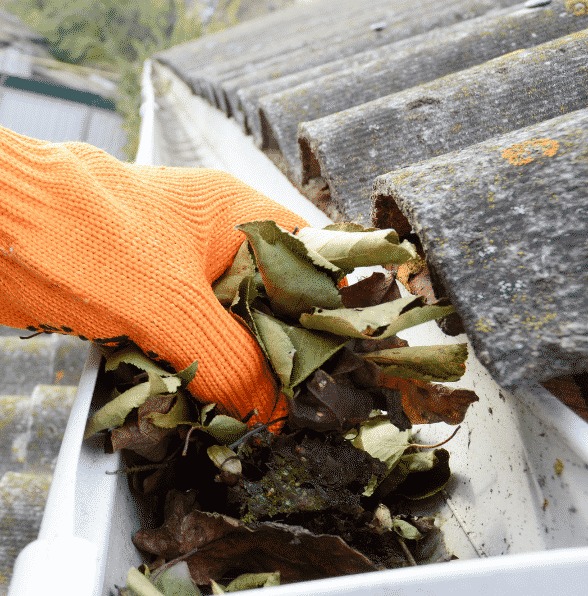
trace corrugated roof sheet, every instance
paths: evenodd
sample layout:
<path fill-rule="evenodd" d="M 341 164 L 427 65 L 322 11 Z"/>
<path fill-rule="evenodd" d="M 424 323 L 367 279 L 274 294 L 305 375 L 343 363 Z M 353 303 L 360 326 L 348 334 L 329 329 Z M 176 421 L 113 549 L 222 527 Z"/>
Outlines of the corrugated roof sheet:
<path fill-rule="evenodd" d="M 236 119 L 302 191 L 334 218 L 370 222 L 373 186 L 377 178 L 375 223 L 396 226 L 401 234 L 419 232 L 430 264 L 454 302 L 479 356 L 503 385 L 542 380 L 551 376 L 588 370 L 587 329 L 574 321 L 588 310 L 585 292 L 573 293 L 587 281 L 586 229 L 577 235 L 588 185 L 585 133 L 588 125 L 582 109 L 588 105 L 588 2 L 568 0 L 538 1 L 376 1 L 369 4 L 353 0 L 317 0 L 309 6 L 297 6 L 161 53 L 156 57 L 201 95 Z M 496 154 L 497 147 L 522 146 L 520 160 L 532 159 L 528 171 Z M 552 158 L 536 157 L 545 138 L 559 144 Z M 522 303 L 520 288 L 526 288 L 527 303 Z M 556 146 L 545 140 L 548 154 Z"/>
<path fill-rule="evenodd" d="M 482 64 L 322 118 L 299 124 L 303 184 L 316 175 L 328 183 L 332 202 L 345 217 L 365 223 L 369 222 L 370 200 L 374 177 L 394 168 L 462 148 L 496 135 L 582 108 L 588 104 L 588 76 L 585 70 L 588 44 L 588 29 L 529 49 L 509 53 Z"/>
<path fill-rule="evenodd" d="M 159 58 L 186 79 L 196 91 L 231 114 L 231 98 L 239 88 L 276 78 L 387 43 L 482 14 L 492 9 L 515 4 L 517 0 L 446 0 L 441 3 L 436 0 L 395 0 L 372 0 L 367 8 L 365 4 L 356 0 L 320 0 L 309 6 L 297 5 L 266 17 L 247 22 L 218 34 L 181 45 L 160 54 Z"/>
<path fill-rule="evenodd" d="M 531 47 L 587 27 L 587 19 L 579 19 L 566 12 L 555 15 L 553 6 L 530 10 L 518 6 L 503 10 L 494 15 L 486 15 L 398 42 L 336 62 L 337 70 L 325 76 L 316 71 L 302 84 L 281 89 L 273 94 L 269 82 L 257 95 L 257 102 L 253 101 L 255 90 L 247 89 L 244 104 L 249 125 L 253 133 L 263 146 L 275 142 L 285 158 L 292 176 L 301 180 L 302 168 L 298 152 L 297 133 L 298 123 L 317 119 L 418 85 L 467 68 L 521 48 Z M 326 65 L 333 69 L 333 63 Z M 278 79 L 275 85 L 284 79 Z"/>
<path fill-rule="evenodd" d="M 389 203 L 398 205 L 417 233 L 433 268 L 442 277 L 453 304 L 462 316 L 479 358 L 504 385 L 514 385 L 522 379 L 544 380 L 586 370 L 588 350 L 588 322 L 586 298 L 588 275 L 588 109 L 583 109 L 414 165 L 378 178 L 375 186 L 377 222 L 388 224 Z"/>

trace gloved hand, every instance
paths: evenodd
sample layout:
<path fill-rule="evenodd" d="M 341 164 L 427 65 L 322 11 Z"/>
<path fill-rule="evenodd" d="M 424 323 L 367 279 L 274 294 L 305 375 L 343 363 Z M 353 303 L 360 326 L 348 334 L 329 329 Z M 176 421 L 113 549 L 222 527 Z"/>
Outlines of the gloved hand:
<path fill-rule="evenodd" d="M 258 346 L 250 333 L 224 310 L 212 292 L 211 284 L 230 264 L 245 235 L 233 228 L 238 224 L 258 219 L 272 219 L 289 230 L 306 225 L 304 220 L 227 174 L 214 170 L 139 166 L 123 163 L 90 145 L 79 143 L 49 143 L 31 139 L 0 127 L 0 324 L 33 330 L 73 334 L 106 344 L 129 338 L 151 357 L 169 362 L 177 371 L 198 360 L 198 374 L 188 388 L 200 402 L 215 402 L 229 414 L 240 418 L 256 408 L 263 423 L 283 414 L 285 406 Z"/>

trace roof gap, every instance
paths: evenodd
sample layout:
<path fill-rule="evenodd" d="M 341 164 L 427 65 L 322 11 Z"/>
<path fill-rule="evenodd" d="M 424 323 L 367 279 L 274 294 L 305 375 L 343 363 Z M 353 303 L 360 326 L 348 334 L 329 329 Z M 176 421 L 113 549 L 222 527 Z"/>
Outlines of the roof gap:
<path fill-rule="evenodd" d="M 372 203 L 372 220 L 374 225 L 380 228 L 394 228 L 401 238 L 404 238 L 410 234 L 412 230 L 412 226 L 407 218 L 402 212 L 397 204 L 398 197 L 392 193 L 388 195 L 383 195 L 374 193 Z"/>
<path fill-rule="evenodd" d="M 217 105 L 221 111 L 223 111 L 229 118 L 233 116 L 232 108 L 228 97 L 224 89 L 220 88 L 215 88 L 214 92 L 217 99 Z"/>
<path fill-rule="evenodd" d="M 321 167 L 318 158 L 312 148 L 309 139 L 299 136 L 298 140 L 302 167 L 301 178 L 302 184 L 306 184 L 313 178 L 321 177 Z"/>
<path fill-rule="evenodd" d="M 308 139 L 300 135 L 298 139 L 299 144 L 301 164 L 301 171 L 297 172 L 292 172 L 291 176 L 301 188 L 301 192 L 314 204 L 325 213 L 334 221 L 345 221 L 346 219 L 338 203 L 333 198 L 330 186 L 327 181 L 322 175 L 321 166 L 319 160 Z"/>
<path fill-rule="evenodd" d="M 259 115 L 261 126 L 261 148 L 264 149 L 275 150 L 279 150 L 280 148 L 273 130 L 269 123 L 265 113 L 263 109 L 259 109 Z"/>

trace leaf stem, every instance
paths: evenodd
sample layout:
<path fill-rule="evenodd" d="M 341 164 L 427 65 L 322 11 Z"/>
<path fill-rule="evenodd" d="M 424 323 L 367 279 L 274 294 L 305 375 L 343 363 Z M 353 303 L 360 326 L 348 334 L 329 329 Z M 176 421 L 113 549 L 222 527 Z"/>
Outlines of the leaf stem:
<path fill-rule="evenodd" d="M 198 426 L 191 426 L 187 433 L 186 438 L 184 443 L 184 447 L 182 453 L 182 457 L 185 457 L 187 454 L 189 446 L 189 444 L 192 432 L 198 428 L 201 428 Z"/>
<path fill-rule="evenodd" d="M 450 436 L 444 440 L 436 444 L 431 445 L 414 443 L 409 444 L 409 448 L 412 447 L 416 448 L 431 449 L 440 447 L 447 443 L 454 438 L 458 431 L 460 430 L 461 426 L 458 426 Z"/>
<path fill-rule="evenodd" d="M 414 557 L 410 551 L 403 538 L 399 536 L 398 535 L 397 539 L 400 546 L 408 562 L 411 566 L 417 566 L 417 563 Z"/>
<path fill-rule="evenodd" d="M 178 563 L 183 561 L 187 559 L 198 552 L 199 548 L 197 547 L 182 555 L 165 563 L 159 567 L 153 572 L 151 576 L 154 582 L 162 572 Z"/>
<path fill-rule="evenodd" d="M 40 331 L 27 336 L 20 336 L 18 337 L 22 340 L 26 340 L 31 339 L 38 336 L 46 332 Z"/>

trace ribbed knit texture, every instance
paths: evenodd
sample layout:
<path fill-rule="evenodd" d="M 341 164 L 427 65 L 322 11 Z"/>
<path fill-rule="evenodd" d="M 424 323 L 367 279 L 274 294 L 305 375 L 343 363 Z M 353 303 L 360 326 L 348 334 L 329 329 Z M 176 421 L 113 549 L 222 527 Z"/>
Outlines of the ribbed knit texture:
<path fill-rule="evenodd" d="M 299 217 L 226 173 L 215 170 L 140 166 L 120 162 L 99 149 L 83 143 L 50 143 L 31 139 L 0 127 L 0 324 L 22 328 L 31 327 L 84 336 L 91 340 L 127 336 L 146 352 L 168 362 L 179 371 L 197 359 L 200 368 L 189 389 L 200 402 L 216 402 L 229 413 L 240 418 L 257 408 L 259 415 L 255 420 L 267 421 L 285 413 L 285 401 L 277 395 L 274 380 L 252 335 L 223 309 L 212 292 L 211 284 L 229 266 L 245 236 L 234 228 L 237 224 L 258 219 L 272 219 L 289 230 L 307 224 Z"/>

